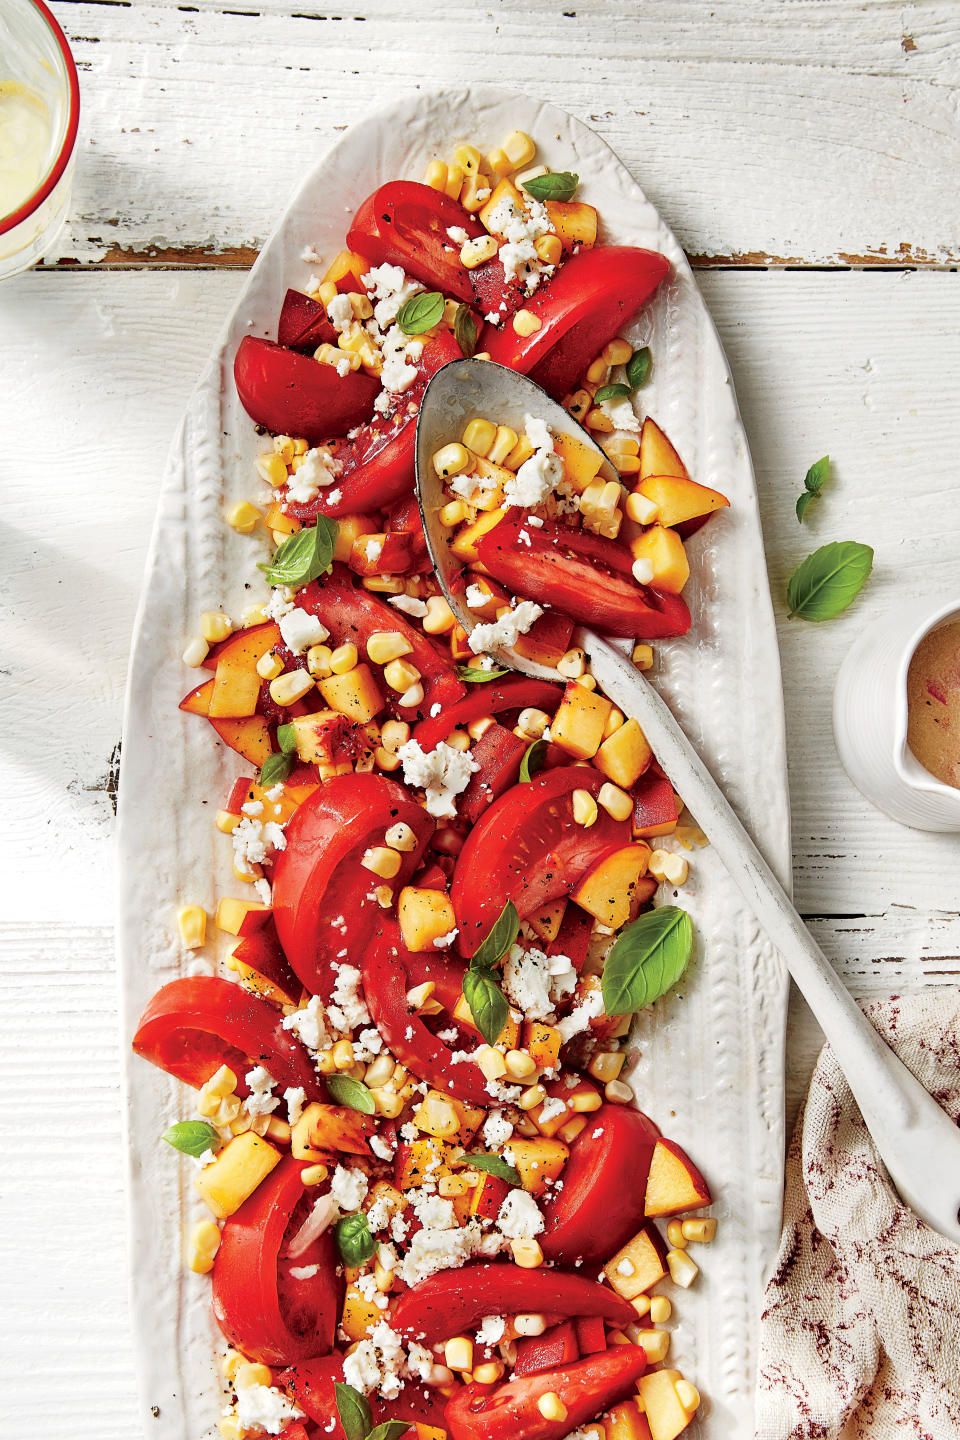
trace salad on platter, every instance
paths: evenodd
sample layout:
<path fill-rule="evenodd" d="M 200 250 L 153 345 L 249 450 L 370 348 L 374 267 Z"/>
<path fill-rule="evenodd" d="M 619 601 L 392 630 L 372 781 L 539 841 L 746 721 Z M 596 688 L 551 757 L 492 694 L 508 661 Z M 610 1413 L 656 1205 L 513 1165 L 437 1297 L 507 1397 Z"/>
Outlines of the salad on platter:
<path fill-rule="evenodd" d="M 671 1367 L 669 1318 L 700 1271 L 694 1253 L 716 1235 L 709 1186 L 695 1164 L 635 1101 L 630 1020 L 680 980 L 694 952 L 693 922 L 678 901 L 694 846 L 705 843 L 637 725 L 603 696 L 574 637 L 577 623 L 634 641 L 633 662 L 650 669 L 654 640 L 688 631 L 686 539 L 728 500 L 690 477 L 667 435 L 633 407 L 655 358 L 620 335 L 670 271 L 656 252 L 599 243 L 597 210 L 576 198 L 578 176 L 537 166 L 534 139 L 516 130 L 487 155 L 468 143 L 418 181 L 391 180 L 359 206 L 341 251 L 305 291 L 286 292 L 274 341 L 245 335 L 234 357 L 237 392 L 264 442 L 255 467 L 268 493 L 233 502 L 226 522 L 252 539 L 249 579 L 259 562 L 270 596 L 233 620 L 224 610 L 206 612 L 182 659 L 210 674 L 181 701 L 247 763 L 216 812 L 240 893 L 220 897 L 213 925 L 233 946 L 219 974 L 187 974 L 161 987 L 140 1018 L 133 1049 L 196 1092 L 163 1139 L 195 1160 L 198 1218 L 187 1241 L 187 1266 L 204 1280 L 224 1346 L 222 1440 L 269 1434 L 292 1440 L 563 1440 L 675 1440 L 701 1406 L 694 1380 Z M 602 456 L 530 414 L 522 433 L 480 414 L 432 456 L 449 494 L 441 516 L 475 627 L 460 628 L 433 574 L 413 488 L 416 415 L 427 382 L 446 362 L 483 355 L 531 375 L 600 441 L 619 478 L 601 478 Z M 506 643 L 558 671 L 558 683 L 505 673 L 486 652 Z M 206 910 L 185 902 L 177 915 L 181 946 L 199 952 L 214 938 Z"/>

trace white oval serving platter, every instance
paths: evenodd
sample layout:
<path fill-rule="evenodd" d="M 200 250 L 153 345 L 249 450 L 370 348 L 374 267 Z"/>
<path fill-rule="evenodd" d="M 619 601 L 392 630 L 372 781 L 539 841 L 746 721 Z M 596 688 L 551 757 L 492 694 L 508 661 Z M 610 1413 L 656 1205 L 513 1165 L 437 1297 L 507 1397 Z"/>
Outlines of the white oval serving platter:
<path fill-rule="evenodd" d="M 163 982 L 217 963 L 213 945 L 198 958 L 180 950 L 175 908 L 188 900 L 214 910 L 217 896 L 236 892 L 230 848 L 214 830 L 213 814 L 244 762 L 176 704 L 193 682 L 178 657 L 201 612 L 222 604 L 232 614 L 267 593 L 255 576 L 260 542 L 237 535 L 224 524 L 225 507 L 254 489 L 253 456 L 263 447 L 232 388 L 232 357 L 243 334 L 273 335 L 285 288 L 305 286 L 312 268 L 302 258 L 307 247 L 329 258 L 343 246 L 346 223 L 364 197 L 389 178 L 420 178 L 428 162 L 467 140 L 489 149 L 516 127 L 531 133 L 545 165 L 580 173 L 579 197 L 599 207 L 603 240 L 660 249 L 673 261 L 674 276 L 627 333 L 654 351 L 652 379 L 636 398 L 669 434 L 696 480 L 726 492 L 732 503 L 689 543 L 693 629 L 686 638 L 660 645 L 654 679 L 780 876 L 790 881 L 789 818 L 779 661 L 751 463 L 729 372 L 715 331 L 678 242 L 620 161 L 593 131 L 557 107 L 499 88 L 472 87 L 411 97 L 348 131 L 305 180 L 254 267 L 214 355 L 194 393 L 170 453 L 136 627 L 124 727 L 119 813 L 119 945 L 130 1157 L 130 1241 L 133 1313 L 145 1436 L 153 1440 L 196 1440 L 213 1434 L 225 1400 L 215 1358 L 226 1348 L 209 1315 L 209 1280 L 185 1271 L 185 1234 L 203 1210 L 191 1184 L 193 1167 L 158 1142 L 168 1123 L 190 1112 L 186 1089 L 130 1054 L 129 1042 L 144 1004 Z M 751 1435 L 761 1286 L 778 1238 L 783 1170 L 783 1074 L 786 974 L 708 847 L 692 851 L 690 880 L 681 897 L 699 929 L 696 959 L 679 989 L 640 1017 L 634 1034 L 641 1054 L 631 1078 L 643 1109 L 690 1152 L 713 1186 L 720 1226 L 717 1242 L 697 1251 L 702 1273 L 690 1291 L 676 1291 L 670 1362 L 696 1382 L 705 1399 L 690 1440 L 747 1440 Z"/>

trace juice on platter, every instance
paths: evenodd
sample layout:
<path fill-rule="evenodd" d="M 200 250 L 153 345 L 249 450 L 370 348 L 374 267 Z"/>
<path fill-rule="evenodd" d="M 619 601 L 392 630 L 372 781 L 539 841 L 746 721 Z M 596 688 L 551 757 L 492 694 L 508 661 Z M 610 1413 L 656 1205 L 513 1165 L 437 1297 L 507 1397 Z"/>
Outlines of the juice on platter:
<path fill-rule="evenodd" d="M 960 790 L 960 621 L 953 621 L 931 631 L 919 644 L 909 666 L 907 687 L 908 709 L 908 744 L 917 761 L 937 779 Z"/>

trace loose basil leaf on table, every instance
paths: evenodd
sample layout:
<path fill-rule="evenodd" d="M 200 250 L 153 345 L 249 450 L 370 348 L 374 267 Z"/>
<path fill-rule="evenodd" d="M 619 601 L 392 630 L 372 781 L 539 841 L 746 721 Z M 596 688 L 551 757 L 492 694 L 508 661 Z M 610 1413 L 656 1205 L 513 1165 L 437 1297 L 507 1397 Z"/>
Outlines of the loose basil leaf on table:
<path fill-rule="evenodd" d="M 812 465 L 808 470 L 804 479 L 805 490 L 798 498 L 796 504 L 796 510 L 798 521 L 802 522 L 809 506 L 815 499 L 819 498 L 830 476 L 830 457 L 826 455 Z"/>
<path fill-rule="evenodd" d="M 184 1121 L 173 1124 L 160 1138 L 174 1148 L 195 1158 L 199 1158 L 208 1151 L 217 1151 L 222 1143 L 215 1127 L 207 1121 Z"/>
<path fill-rule="evenodd" d="M 547 748 L 547 741 L 541 738 L 536 740 L 527 748 L 522 760 L 519 775 L 519 781 L 527 784 L 542 767 Z"/>
<path fill-rule="evenodd" d="M 606 400 L 629 398 L 631 391 L 628 385 L 620 383 L 612 383 L 599 387 L 594 396 L 594 403 L 599 405 Z"/>
<path fill-rule="evenodd" d="M 579 183 L 579 174 L 571 172 L 550 172 L 546 174 L 533 177 L 522 183 L 522 188 L 536 200 L 567 202 L 573 198 Z"/>
<path fill-rule="evenodd" d="M 370 1230 L 366 1214 L 362 1210 L 342 1216 L 334 1225 L 334 1238 L 341 1256 L 347 1265 L 353 1267 L 362 1265 L 373 1256 L 377 1248 L 377 1243 Z"/>
<path fill-rule="evenodd" d="M 473 312 L 467 304 L 461 302 L 455 314 L 453 332 L 464 358 L 470 358 L 475 354 L 478 335 L 478 326 Z"/>
<path fill-rule="evenodd" d="M 461 1162 L 475 1169 L 482 1171 L 502 1180 L 515 1187 L 519 1187 L 521 1183 L 521 1178 L 517 1169 L 497 1154 L 464 1152 L 459 1158 Z"/>
<path fill-rule="evenodd" d="M 445 303 L 443 294 L 436 292 L 427 292 L 413 296 L 402 305 L 396 319 L 404 334 L 415 336 L 431 330 L 442 318 Z"/>
<path fill-rule="evenodd" d="M 874 554 L 873 548 L 858 542 L 845 541 L 830 543 L 816 550 L 795 569 L 788 582 L 787 595 L 791 618 L 796 617 L 815 622 L 828 620 L 843 612 L 861 591 L 872 569 Z"/>
<path fill-rule="evenodd" d="M 692 954 L 694 933 L 693 923 L 687 912 L 675 906 L 663 906 L 645 914 L 624 928 L 608 954 L 602 974 L 602 991 L 604 1007 L 608 1015 L 617 1016 L 635 1012 L 651 1004 L 675 985 L 686 969 Z"/>
<path fill-rule="evenodd" d="M 480 667 L 472 667 L 463 665 L 457 667 L 458 678 L 468 683 L 482 683 L 501 678 L 509 673 L 507 669 L 495 667 L 488 669 Z"/>
<path fill-rule="evenodd" d="M 372 1094 L 365 1084 L 349 1076 L 337 1073 L 324 1076 L 328 1092 L 336 1103 L 365 1114 L 374 1114 L 376 1109 Z"/>
<path fill-rule="evenodd" d="M 273 586 L 301 587 L 331 569 L 338 530 L 336 522 L 324 516 L 319 516 L 314 526 L 305 528 L 291 536 L 280 545 L 269 563 L 260 562 L 257 567 L 264 571 L 269 583 Z"/>
<path fill-rule="evenodd" d="M 286 780 L 292 772 L 295 762 L 294 754 L 287 753 L 274 753 L 267 757 L 261 768 L 260 775 L 260 783 L 262 788 L 267 789 Z"/>
<path fill-rule="evenodd" d="M 347 1440 L 366 1440 L 372 1426 L 372 1414 L 367 1398 L 350 1385 L 340 1382 L 335 1382 L 335 1394 L 337 1411 Z"/>
<path fill-rule="evenodd" d="M 649 377 L 652 365 L 652 356 L 649 346 L 644 346 L 634 351 L 626 366 L 626 375 L 629 386 L 634 390 L 644 385 Z"/>
<path fill-rule="evenodd" d="M 502 990 L 490 970 L 470 968 L 465 974 L 463 981 L 463 993 L 478 1029 L 488 1045 L 493 1045 L 501 1033 L 508 1017 L 509 1007 Z"/>

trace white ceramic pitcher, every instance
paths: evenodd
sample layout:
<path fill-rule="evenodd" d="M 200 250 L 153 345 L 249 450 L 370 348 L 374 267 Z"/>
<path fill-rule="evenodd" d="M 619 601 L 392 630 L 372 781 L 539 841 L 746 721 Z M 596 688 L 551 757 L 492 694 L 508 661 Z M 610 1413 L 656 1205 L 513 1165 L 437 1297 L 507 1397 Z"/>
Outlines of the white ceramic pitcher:
<path fill-rule="evenodd" d="M 866 798 L 897 821 L 922 830 L 960 833 L 960 789 L 940 782 L 916 760 L 908 745 L 907 677 L 910 663 L 919 644 L 934 629 L 945 622 L 960 620 L 960 605 L 954 601 L 935 607 L 928 601 L 907 602 L 896 614 L 870 624 L 852 646 L 841 666 L 834 693 L 833 719 L 836 744 L 845 771 Z"/>

